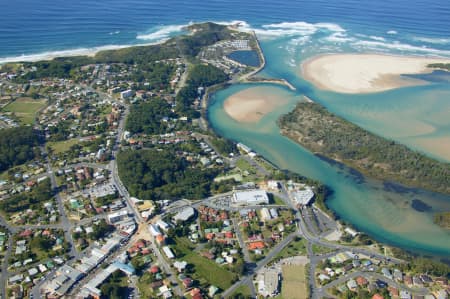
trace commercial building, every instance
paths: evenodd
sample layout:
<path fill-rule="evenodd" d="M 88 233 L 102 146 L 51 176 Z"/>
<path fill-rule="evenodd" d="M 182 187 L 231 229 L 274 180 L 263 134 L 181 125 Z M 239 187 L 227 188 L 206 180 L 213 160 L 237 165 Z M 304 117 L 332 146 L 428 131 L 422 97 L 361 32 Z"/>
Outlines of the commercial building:
<path fill-rule="evenodd" d="M 272 218 L 270 213 L 268 209 L 266 208 L 262 208 L 261 211 L 261 218 L 263 221 L 267 221 L 271 219 Z"/>
<path fill-rule="evenodd" d="M 249 190 L 247 191 L 240 191 L 234 192 L 233 196 L 231 200 L 231 203 L 236 206 L 256 205 L 265 204 L 269 204 L 269 198 L 265 190 Z"/>
<path fill-rule="evenodd" d="M 195 215 L 195 210 L 191 207 L 186 207 L 186 208 L 179 212 L 173 217 L 173 221 L 175 222 L 180 221 L 184 222 L 188 220 Z"/>
<path fill-rule="evenodd" d="M 134 96 L 134 91 L 129 89 L 130 90 L 127 90 L 120 92 L 121 99 L 126 99 L 131 97 Z"/>
<path fill-rule="evenodd" d="M 309 204 L 310 204 L 314 197 L 314 193 L 312 189 L 309 187 L 308 187 L 303 190 L 292 191 L 292 195 L 297 205 L 305 206 Z"/>
<path fill-rule="evenodd" d="M 157 225 L 151 224 L 149 226 L 149 230 L 153 237 L 155 237 L 159 235 L 163 235 L 162 234 L 159 229 Z"/>
<path fill-rule="evenodd" d="M 279 293 L 279 288 L 280 274 L 278 270 L 272 268 L 266 270 L 262 273 L 257 276 L 258 288 L 258 294 L 259 294 L 265 297 L 273 297 L 278 295 Z"/>
<path fill-rule="evenodd" d="M 113 224 L 122 220 L 129 215 L 127 210 L 121 210 L 110 214 L 107 216 L 108 220 L 111 224 Z"/>

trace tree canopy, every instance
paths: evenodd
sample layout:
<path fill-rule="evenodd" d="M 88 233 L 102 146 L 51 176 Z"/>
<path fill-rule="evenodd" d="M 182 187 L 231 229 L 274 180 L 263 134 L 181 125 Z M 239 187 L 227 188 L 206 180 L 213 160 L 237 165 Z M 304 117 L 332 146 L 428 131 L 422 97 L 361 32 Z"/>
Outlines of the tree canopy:
<path fill-rule="evenodd" d="M 217 174 L 218 170 L 212 169 L 202 169 L 201 167 L 191 165 L 185 158 L 177 156 L 175 150 L 168 147 L 163 150 L 153 149 L 126 151 L 119 153 L 117 160 L 120 176 L 132 196 L 138 197 L 141 199 L 146 199 L 157 200 L 179 198 L 198 199 L 209 195 L 213 179 Z"/>
<path fill-rule="evenodd" d="M 407 185 L 444 193 L 450 193 L 450 163 L 440 162 L 430 158 L 419 152 L 414 151 L 403 145 L 376 135 L 369 132 L 329 112 L 323 107 L 315 103 L 303 103 L 298 104 L 295 110 L 281 118 L 279 122 L 283 133 L 307 148 L 326 157 L 340 161 L 364 173 L 381 180 L 398 182 Z"/>
<path fill-rule="evenodd" d="M 13 166 L 19 165 L 33 159 L 38 155 L 39 151 L 35 148 L 40 142 L 39 134 L 30 127 L 20 127 L 16 128 L 12 128 L 0 130 L 0 171 L 4 171 Z"/>

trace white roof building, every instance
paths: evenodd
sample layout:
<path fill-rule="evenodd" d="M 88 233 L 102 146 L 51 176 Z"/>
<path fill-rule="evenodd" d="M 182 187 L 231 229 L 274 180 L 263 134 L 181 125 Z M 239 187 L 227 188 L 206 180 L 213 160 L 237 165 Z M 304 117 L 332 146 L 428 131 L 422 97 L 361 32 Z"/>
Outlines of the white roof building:
<path fill-rule="evenodd" d="M 308 205 L 314 197 L 314 193 L 312 189 L 309 187 L 308 187 L 304 190 L 302 190 L 294 191 L 292 194 L 296 203 L 302 205 Z"/>
<path fill-rule="evenodd" d="M 191 207 L 186 207 L 186 208 L 176 214 L 173 218 L 174 222 L 180 221 L 184 222 L 195 215 L 195 210 Z"/>
<path fill-rule="evenodd" d="M 107 218 L 110 223 L 114 223 L 120 221 L 129 215 L 127 210 L 121 210 L 114 213 L 108 214 Z"/>
<path fill-rule="evenodd" d="M 174 259 L 175 257 L 174 253 L 173 252 L 168 246 L 165 246 L 161 249 L 163 249 L 163 251 L 168 258 L 170 259 Z"/>
<path fill-rule="evenodd" d="M 159 227 L 160 228 L 164 231 L 167 231 L 170 227 L 170 225 L 164 221 L 160 219 L 160 221 L 159 219 L 156 223 Z"/>
<path fill-rule="evenodd" d="M 268 209 L 266 208 L 262 208 L 261 211 L 261 217 L 263 221 L 266 221 L 271 219 L 272 218 L 270 213 Z"/>
<path fill-rule="evenodd" d="M 234 192 L 232 199 L 232 204 L 238 206 L 252 205 L 269 204 L 269 198 L 265 190 L 249 190 L 247 191 L 240 191 Z"/>
<path fill-rule="evenodd" d="M 153 237 L 155 237 L 159 235 L 161 235 L 161 233 L 158 227 L 158 226 L 151 224 L 149 226 L 149 230 Z"/>

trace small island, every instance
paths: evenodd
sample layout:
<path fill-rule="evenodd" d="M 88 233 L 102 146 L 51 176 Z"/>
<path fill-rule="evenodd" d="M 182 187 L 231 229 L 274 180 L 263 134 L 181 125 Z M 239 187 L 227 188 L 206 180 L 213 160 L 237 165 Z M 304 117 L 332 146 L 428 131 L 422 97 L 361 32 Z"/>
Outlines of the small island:
<path fill-rule="evenodd" d="M 317 103 L 303 102 L 298 104 L 294 110 L 280 119 L 279 123 L 282 133 L 306 148 L 315 153 L 343 163 L 371 177 L 387 181 L 394 181 L 412 187 L 417 187 L 446 194 L 450 194 L 450 164 L 434 160 L 405 146 L 371 133 L 331 113 Z"/>

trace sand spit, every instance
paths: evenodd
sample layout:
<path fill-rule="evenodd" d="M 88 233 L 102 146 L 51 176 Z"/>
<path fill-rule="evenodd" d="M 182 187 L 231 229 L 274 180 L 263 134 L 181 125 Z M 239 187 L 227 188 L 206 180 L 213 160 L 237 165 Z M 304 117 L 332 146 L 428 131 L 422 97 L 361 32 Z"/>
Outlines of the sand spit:
<path fill-rule="evenodd" d="M 402 56 L 395 56 L 376 54 L 331 54 L 327 55 L 319 55 L 305 61 L 301 67 L 303 77 L 321 89 L 344 93 L 366 93 L 379 92 L 407 86 L 426 84 L 426 81 L 405 77 L 401 75 L 408 74 L 414 74 L 429 73 L 433 69 L 427 68 L 428 64 L 435 63 L 450 63 L 450 59 Z"/>

